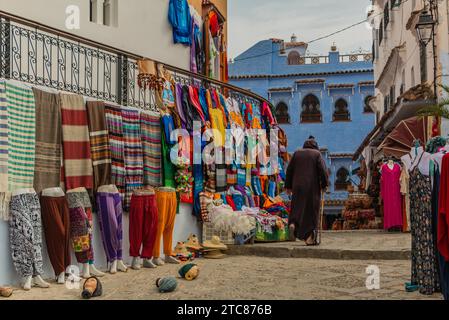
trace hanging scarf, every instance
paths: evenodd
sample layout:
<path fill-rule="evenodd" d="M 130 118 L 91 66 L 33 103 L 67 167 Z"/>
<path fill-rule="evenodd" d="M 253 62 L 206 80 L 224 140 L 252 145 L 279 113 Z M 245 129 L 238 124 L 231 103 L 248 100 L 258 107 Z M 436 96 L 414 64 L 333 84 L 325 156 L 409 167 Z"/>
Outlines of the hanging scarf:
<path fill-rule="evenodd" d="M 109 140 L 109 136 L 107 128 L 105 113 L 105 102 L 87 102 L 87 107 L 89 120 L 90 138 L 93 165 L 94 181 L 94 187 L 96 191 L 100 186 L 111 185 L 111 154 Z"/>
<path fill-rule="evenodd" d="M 5 82 L 0 80 L 0 218 L 7 219 L 8 208 L 9 206 L 10 196 L 8 186 L 8 114 Z"/>
<path fill-rule="evenodd" d="M 59 94 L 59 98 L 62 116 L 63 154 L 64 159 L 65 181 L 66 190 L 70 190 L 82 187 L 89 189 L 93 189 L 93 172 L 92 163 L 86 106 L 82 96 L 66 94 Z"/>
<path fill-rule="evenodd" d="M 61 159 L 62 153 L 61 147 L 62 139 L 61 110 L 58 101 L 58 95 L 35 89 L 33 89 L 36 103 L 36 149 L 34 183 L 34 190 L 38 193 L 45 189 L 50 188 L 59 187 L 61 179 Z"/>
<path fill-rule="evenodd" d="M 123 132 L 125 147 L 124 149 L 125 155 L 126 187 L 124 206 L 125 211 L 129 211 L 130 204 L 132 195 L 135 190 L 143 186 L 143 156 L 141 136 L 139 111 L 136 109 L 126 108 L 122 108 Z"/>
<path fill-rule="evenodd" d="M 109 135 L 109 140 L 111 151 L 111 178 L 112 184 L 116 185 L 121 195 L 123 195 L 125 191 L 125 177 L 126 173 L 125 171 L 124 152 L 123 121 L 120 107 L 110 106 L 106 106 L 105 109 L 106 122 Z"/>
<path fill-rule="evenodd" d="M 144 161 L 144 184 L 149 186 L 156 187 L 161 186 L 161 172 L 162 168 L 161 149 L 161 118 L 160 114 L 148 111 L 140 113 L 140 121 L 142 138 L 142 142 Z"/>

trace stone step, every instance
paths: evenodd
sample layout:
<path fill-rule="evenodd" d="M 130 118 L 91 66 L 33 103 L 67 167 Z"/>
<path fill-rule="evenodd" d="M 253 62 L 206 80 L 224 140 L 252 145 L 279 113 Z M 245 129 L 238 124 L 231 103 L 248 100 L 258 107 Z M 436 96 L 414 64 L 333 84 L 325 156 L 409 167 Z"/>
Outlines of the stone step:
<path fill-rule="evenodd" d="M 252 245 L 236 246 L 231 246 L 228 254 L 238 256 L 253 256 L 266 257 L 289 258 L 302 258 L 348 260 L 411 260 L 411 239 L 410 234 L 402 233 L 391 233 L 380 231 L 357 231 L 353 232 L 341 231 L 339 232 L 323 232 L 322 237 L 322 245 L 317 247 L 308 247 L 302 242 L 262 243 Z"/>

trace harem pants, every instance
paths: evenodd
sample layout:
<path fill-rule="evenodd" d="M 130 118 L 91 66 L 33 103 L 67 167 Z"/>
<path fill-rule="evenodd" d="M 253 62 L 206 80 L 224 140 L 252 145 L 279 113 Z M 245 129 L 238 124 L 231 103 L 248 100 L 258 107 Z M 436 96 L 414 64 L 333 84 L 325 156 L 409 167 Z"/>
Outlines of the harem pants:
<path fill-rule="evenodd" d="M 122 222 L 122 217 L 123 213 L 121 196 L 120 194 L 106 193 L 97 193 L 97 200 L 99 219 L 103 244 L 108 262 L 112 262 L 116 260 L 122 260 L 122 241 L 123 237 Z"/>
<path fill-rule="evenodd" d="M 156 236 L 156 240 L 154 246 L 153 256 L 156 258 L 160 257 L 161 237 L 163 237 L 164 247 L 164 256 L 172 256 L 173 254 L 172 250 L 173 234 L 174 228 L 177 209 L 177 199 L 176 192 L 164 188 L 160 188 L 156 193 L 156 199 L 158 211 L 158 223 Z"/>
<path fill-rule="evenodd" d="M 85 264 L 93 261 L 94 259 L 92 236 L 92 207 L 88 193 L 84 192 L 67 193 L 67 197 L 69 206 L 70 220 L 70 226 L 72 243 L 76 258 L 78 263 Z"/>
<path fill-rule="evenodd" d="M 140 196 L 132 195 L 129 221 L 130 257 L 141 257 L 145 259 L 149 259 L 153 257 L 153 253 L 157 230 L 158 222 L 158 212 L 155 195 L 138 195 Z"/>
<path fill-rule="evenodd" d="M 20 276 L 25 277 L 43 275 L 42 242 L 42 232 L 41 213 L 39 199 L 37 193 L 26 193 L 12 197 L 10 205 L 10 240 L 12 259 L 15 267 Z"/>
<path fill-rule="evenodd" d="M 71 255 L 70 248 L 71 244 L 70 229 L 70 220 L 69 209 L 66 197 L 56 197 L 42 196 L 40 200 L 42 212 L 42 220 L 46 241 L 48 254 L 55 273 L 57 275 L 59 275 L 65 271 L 67 267 L 71 265 Z"/>

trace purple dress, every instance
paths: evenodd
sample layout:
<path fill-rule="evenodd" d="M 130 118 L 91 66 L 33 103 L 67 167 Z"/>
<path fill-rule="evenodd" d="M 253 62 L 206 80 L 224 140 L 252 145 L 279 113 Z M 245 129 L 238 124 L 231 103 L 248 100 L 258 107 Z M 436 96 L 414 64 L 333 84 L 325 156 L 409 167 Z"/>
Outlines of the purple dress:
<path fill-rule="evenodd" d="M 382 175 L 381 180 L 381 195 L 383 200 L 384 206 L 384 229 L 387 230 L 397 227 L 403 227 L 402 206 L 402 197 L 400 187 L 401 166 L 395 164 L 392 170 L 388 165 L 383 165 L 381 171 Z"/>

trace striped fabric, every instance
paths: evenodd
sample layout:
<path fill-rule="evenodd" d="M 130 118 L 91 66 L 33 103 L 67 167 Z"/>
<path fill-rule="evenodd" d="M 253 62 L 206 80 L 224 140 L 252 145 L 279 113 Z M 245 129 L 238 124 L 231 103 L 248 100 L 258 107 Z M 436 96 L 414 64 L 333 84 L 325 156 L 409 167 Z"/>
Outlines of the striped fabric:
<path fill-rule="evenodd" d="M 7 219 L 8 206 L 10 197 L 8 191 L 8 124 L 8 115 L 7 108 L 6 89 L 4 81 L 0 81 L 0 218 Z"/>
<path fill-rule="evenodd" d="M 36 103 L 36 158 L 34 178 L 34 190 L 38 193 L 47 188 L 59 187 L 61 179 L 61 143 L 62 138 L 61 111 L 58 102 L 58 95 L 39 90 L 34 88 L 33 90 Z"/>
<path fill-rule="evenodd" d="M 136 109 L 126 108 L 122 108 L 123 128 L 125 158 L 126 185 L 124 205 L 125 211 L 129 211 L 130 204 L 132 195 L 135 189 L 141 188 L 143 185 L 143 157 L 139 111 Z"/>
<path fill-rule="evenodd" d="M 121 195 L 123 196 L 125 192 L 125 177 L 124 146 L 123 125 L 123 121 L 120 107 L 106 105 L 105 110 L 106 122 L 109 136 L 109 140 L 111 153 L 111 180 L 112 184 L 116 185 Z"/>
<path fill-rule="evenodd" d="M 59 94 L 60 105 L 61 109 L 62 119 L 63 150 L 65 179 L 65 184 L 66 190 L 70 190 L 82 187 L 89 189 L 93 189 L 93 173 L 89 134 L 87 112 L 83 97 L 78 95 L 63 94 Z"/>
<path fill-rule="evenodd" d="M 149 186 L 158 187 L 162 185 L 162 178 L 161 139 L 161 117 L 159 113 L 145 111 L 140 114 L 140 121 L 144 162 L 144 184 Z"/>
<path fill-rule="evenodd" d="M 90 138 L 90 142 L 92 155 L 94 178 L 94 189 L 96 190 L 102 186 L 111 184 L 111 155 L 108 132 L 105 115 L 105 106 L 104 102 L 87 102 L 87 106 L 89 122 Z"/>

